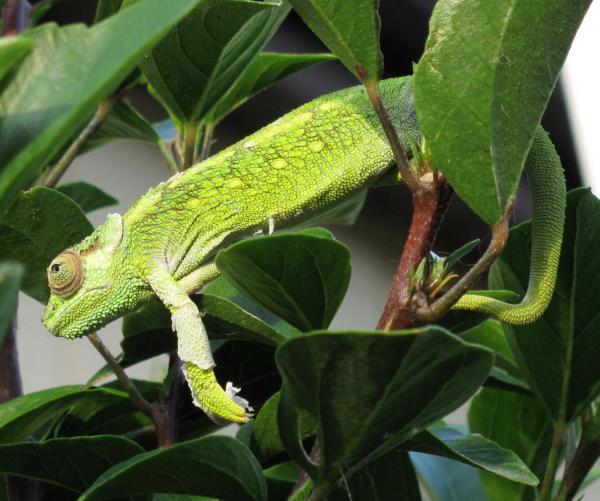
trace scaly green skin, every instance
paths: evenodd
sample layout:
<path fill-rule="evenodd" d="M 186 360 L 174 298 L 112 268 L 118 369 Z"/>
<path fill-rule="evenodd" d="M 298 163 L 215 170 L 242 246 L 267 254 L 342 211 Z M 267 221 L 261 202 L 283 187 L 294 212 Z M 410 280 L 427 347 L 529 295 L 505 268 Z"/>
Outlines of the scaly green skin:
<path fill-rule="evenodd" d="M 213 372 L 214 363 L 199 312 L 189 296 L 218 274 L 213 260 L 219 249 L 242 237 L 304 222 L 346 200 L 375 181 L 393 165 L 392 153 L 379 123 L 362 88 L 356 87 L 327 95 L 306 104 L 235 145 L 148 191 L 122 218 L 114 214 L 87 239 L 55 259 L 49 268 L 49 283 L 54 286 L 43 320 L 53 334 L 68 338 L 86 335 L 116 318 L 136 309 L 156 294 L 172 314 L 173 325 L 178 337 L 178 352 L 196 403 L 211 416 L 244 423 L 250 416 L 241 399 L 225 393 L 215 380 Z M 417 143 L 420 138 L 412 96 L 411 77 L 381 82 L 382 99 L 404 144 L 407 133 Z M 547 235 L 550 241 L 534 248 L 533 262 L 541 258 L 545 244 L 561 242 L 560 215 L 552 213 L 551 219 L 541 220 L 551 228 Z M 484 305 L 492 315 L 504 306 L 487 307 L 487 298 L 475 298 L 465 306 L 472 310 Z M 554 280 L 551 273 L 542 275 L 542 289 L 551 291 Z M 547 159 L 546 151 L 533 150 L 543 165 Z M 77 275 L 69 287 L 69 272 Z M 553 169 L 561 169 L 552 156 Z"/>

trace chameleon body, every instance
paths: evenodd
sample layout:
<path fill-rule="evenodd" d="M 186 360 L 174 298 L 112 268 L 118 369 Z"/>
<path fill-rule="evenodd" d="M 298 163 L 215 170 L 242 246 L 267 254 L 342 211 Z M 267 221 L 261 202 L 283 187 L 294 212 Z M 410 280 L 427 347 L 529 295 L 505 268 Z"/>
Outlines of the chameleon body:
<path fill-rule="evenodd" d="M 196 404 L 213 417 L 242 423 L 249 418 L 247 403 L 232 392 L 224 392 L 213 376 L 214 363 L 200 313 L 189 296 L 218 275 L 213 258 L 219 249 L 242 237 L 302 223 L 341 203 L 373 183 L 393 165 L 393 156 L 382 129 L 363 89 L 355 87 L 324 96 L 300 107 L 238 143 L 148 191 L 123 217 L 113 214 L 84 241 L 59 255 L 48 268 L 51 295 L 43 320 L 48 329 L 57 336 L 72 338 L 86 335 L 116 318 L 136 309 L 154 296 L 158 296 L 171 313 L 174 328 L 178 336 L 178 352 Z M 381 82 L 382 99 L 406 148 L 408 134 L 417 142 L 420 138 L 412 94 L 412 78 L 406 77 Z M 562 177 L 560 163 L 553 152 L 534 148 L 536 169 L 550 169 Z M 547 238 L 560 247 L 563 217 L 557 212 L 542 220 Z M 493 317 L 500 305 L 475 297 L 461 305 L 467 309 L 477 309 L 479 304 Z M 557 265 L 551 260 L 546 272 L 533 278 L 543 281 L 541 288 L 552 292 Z M 545 294 L 542 299 L 532 298 L 542 312 L 549 299 Z M 549 142 L 542 132 L 535 141 Z M 508 310 L 518 311 L 520 305 L 509 305 Z M 505 304 L 501 302 L 500 315 L 504 315 Z"/>

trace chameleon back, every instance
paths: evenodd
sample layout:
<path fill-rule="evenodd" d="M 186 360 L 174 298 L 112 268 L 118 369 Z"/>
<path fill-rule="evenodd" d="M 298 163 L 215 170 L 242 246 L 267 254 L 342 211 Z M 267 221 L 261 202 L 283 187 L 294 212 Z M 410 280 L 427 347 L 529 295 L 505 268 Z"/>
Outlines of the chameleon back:
<path fill-rule="evenodd" d="M 296 225 L 344 201 L 379 178 L 393 164 L 393 157 L 382 129 L 362 87 L 354 87 L 320 97 L 295 110 L 240 142 L 148 191 L 123 217 L 127 235 L 145 255 L 138 262 L 164 254 L 174 278 L 180 279 L 210 259 L 218 249 L 232 240 L 266 230 L 270 225 L 279 228 Z M 412 97 L 412 80 L 407 77 L 382 81 L 381 88 L 383 100 L 404 143 L 406 133 L 418 140 L 419 133 Z"/>

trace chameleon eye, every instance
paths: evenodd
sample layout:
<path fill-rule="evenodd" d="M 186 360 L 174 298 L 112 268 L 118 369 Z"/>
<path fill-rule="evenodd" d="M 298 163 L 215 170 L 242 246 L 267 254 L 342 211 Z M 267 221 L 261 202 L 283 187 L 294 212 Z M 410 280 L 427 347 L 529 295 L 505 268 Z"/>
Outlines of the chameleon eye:
<path fill-rule="evenodd" d="M 62 253 L 54 259 L 47 270 L 48 282 L 50 288 L 57 296 L 64 296 L 70 294 L 78 289 L 83 280 L 83 263 L 80 255 L 74 251 L 68 250 Z"/>

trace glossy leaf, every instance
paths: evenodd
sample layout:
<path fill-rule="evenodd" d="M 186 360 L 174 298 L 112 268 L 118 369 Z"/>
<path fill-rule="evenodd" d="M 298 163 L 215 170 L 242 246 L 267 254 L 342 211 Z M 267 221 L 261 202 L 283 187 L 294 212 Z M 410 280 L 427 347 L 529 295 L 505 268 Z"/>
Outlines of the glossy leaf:
<path fill-rule="evenodd" d="M 484 495 L 480 480 L 476 469 L 459 462 L 445 458 L 421 453 L 411 452 L 410 457 L 419 476 L 421 483 L 431 499 L 442 501 L 488 501 Z"/>
<path fill-rule="evenodd" d="M 467 343 L 442 328 L 432 327 L 396 332 L 316 332 L 304 335 L 286 342 L 278 349 L 276 359 L 284 381 L 283 394 L 279 407 L 279 426 L 289 454 L 305 468 L 302 458 L 291 444 L 298 440 L 290 407 L 305 409 L 318 418 L 318 434 L 321 451 L 320 476 L 352 464 L 352 468 L 359 468 L 387 451 L 392 450 L 418 432 L 464 403 L 483 383 L 493 364 L 493 354 L 485 348 Z"/>
<path fill-rule="evenodd" d="M 23 276 L 24 271 L 23 267 L 20 263 L 12 262 L 2 262 L 0 265 L 0 347 L 3 346 L 5 336 L 12 318 L 15 312 L 15 308 L 17 303 L 17 296 Z"/>
<path fill-rule="evenodd" d="M 430 33 L 423 56 L 415 71 L 415 95 L 418 117 L 436 166 L 444 173 L 459 196 L 487 223 L 492 224 L 500 219 L 515 194 L 524 164 L 536 130 L 553 89 L 573 38 L 591 0 L 558 0 L 551 2 L 543 0 L 490 1 L 484 0 L 440 0 L 436 5 L 430 23 Z"/>
<path fill-rule="evenodd" d="M 0 445 L 0 472 L 7 474 L 19 475 L 49 483 L 78 492 L 82 492 L 92 485 L 98 476 L 111 467 L 136 455 L 144 452 L 140 446 L 128 439 L 117 436 L 96 436 L 92 437 L 58 438 L 42 442 L 28 442 Z"/>
<path fill-rule="evenodd" d="M 140 454 L 129 460 L 116 465 L 104 473 L 81 497 L 81 501 L 101 500 L 116 496 L 124 496 L 155 493 L 192 494 L 230 499 L 250 500 L 266 500 L 267 494 L 266 483 L 259 464 L 246 447 L 234 439 L 223 436 L 212 436 L 177 444 L 167 449 L 161 449 Z"/>
<path fill-rule="evenodd" d="M 28 394 L 4 403 L 0 405 L 0 444 L 18 442 L 25 439 L 50 420 L 58 416 L 78 402 L 88 399 L 92 401 L 114 390 L 97 389 L 85 390 L 80 386 L 62 386 Z"/>
<path fill-rule="evenodd" d="M 378 0 L 355 0 L 349 9 L 347 3 L 343 0 L 289 0 L 295 10 L 328 48 L 331 52 L 335 54 L 351 72 L 357 76 L 356 66 L 360 64 L 369 80 L 380 80 L 383 65 L 383 58 L 379 46 L 380 21 L 378 14 Z"/>
<path fill-rule="evenodd" d="M 179 122 L 186 123 L 200 118 L 221 99 L 267 42 L 288 13 L 289 7 L 280 1 L 274 2 L 262 2 L 246 0 L 203 0 L 192 13 L 185 18 L 141 61 L 140 66 L 150 85 L 152 91 Z"/>
<path fill-rule="evenodd" d="M 33 41 L 34 46 L 0 96 L 0 114 L 4 118 L 0 124 L 0 166 L 0 213 L 12 203 L 20 190 L 29 185 L 60 149 L 87 121 L 99 103 L 110 95 L 135 67 L 140 57 L 145 53 L 178 21 L 198 4 L 199 0 L 146 0 L 90 28 L 80 25 L 71 25 L 61 28 L 51 24 L 44 25 L 21 35 Z"/>
<path fill-rule="evenodd" d="M 557 282 L 553 298 L 548 308 L 540 320 L 527 326 L 504 326 L 518 364 L 534 392 L 554 419 L 558 420 L 563 410 L 568 423 L 576 418 L 582 410 L 600 394 L 600 367 L 596 355 L 600 346 L 600 339 L 597 334 L 600 327 L 600 318 L 597 314 L 597 300 L 600 295 L 600 257 L 596 251 L 596 243 L 600 236 L 600 201 L 590 191 L 579 189 L 568 193 L 567 216 Z M 529 251 L 531 240 L 531 227 L 528 222 L 511 230 L 508 244 L 504 252 L 492 269 L 490 275 L 490 286 L 508 288 L 522 294 L 527 286 L 529 271 Z"/>
<path fill-rule="evenodd" d="M 81 209 L 85 213 L 93 211 L 102 208 L 117 204 L 118 202 L 115 198 L 95 186 L 83 181 L 61 184 L 57 189 L 76 203 Z"/>
<path fill-rule="evenodd" d="M 343 244 L 329 239 L 301 233 L 291 234 L 283 233 L 260 238 L 248 239 L 235 244 L 217 254 L 216 263 L 222 274 L 238 289 L 271 311 L 302 330 L 325 328 L 330 324 L 346 292 L 350 278 L 351 268 L 349 251 Z"/>
<path fill-rule="evenodd" d="M 49 296 L 46 269 L 54 257 L 68 247 L 80 241 L 94 229 L 78 205 L 60 192 L 49 188 L 37 187 L 20 195 L 8 211 L 0 216 L 0 239 L 2 243 L 0 250 L 0 260 L 14 260 L 23 263 L 25 270 L 22 286 L 23 291 L 40 302 L 46 302 Z"/>
<path fill-rule="evenodd" d="M 11 69 L 24 58 L 26 54 L 30 51 L 33 45 L 31 41 L 26 38 L 18 36 L 7 36 L 0 39 L 0 81 L 4 78 Z"/>
<path fill-rule="evenodd" d="M 97 23 L 102 21 L 118 12 L 124 0 L 99 0 L 97 4 L 95 17 L 94 22 Z"/>
<path fill-rule="evenodd" d="M 208 112 L 202 119 L 207 123 L 214 126 L 230 113 L 258 93 L 297 72 L 320 63 L 337 59 L 331 54 L 297 54 L 262 52 L 253 60 L 239 78 Z"/>
<path fill-rule="evenodd" d="M 552 425 L 546 414 L 539 404 L 530 396 L 495 389 L 485 388 L 473 399 L 469 412 L 469 424 L 471 431 L 478 433 L 517 454 L 537 477 L 542 479 L 552 439 Z M 523 501 L 536 499 L 535 489 L 486 472 L 480 471 L 481 478 L 486 497 L 491 501 L 499 501 L 508 499 Z"/>
<path fill-rule="evenodd" d="M 400 451 L 391 451 L 372 462 L 351 476 L 329 495 L 327 499 L 334 501 L 346 501 L 350 499 L 376 501 L 400 500 L 405 501 L 420 501 L 421 497 L 417 479 L 413 465 L 406 452 Z"/>
<path fill-rule="evenodd" d="M 480 435 L 475 434 L 465 435 L 454 429 L 434 426 L 412 438 L 401 446 L 403 449 L 446 457 L 483 470 L 513 481 L 527 485 L 538 485 L 538 479 L 513 451 L 503 448 L 494 442 Z"/>

